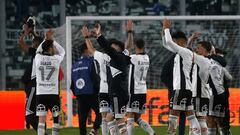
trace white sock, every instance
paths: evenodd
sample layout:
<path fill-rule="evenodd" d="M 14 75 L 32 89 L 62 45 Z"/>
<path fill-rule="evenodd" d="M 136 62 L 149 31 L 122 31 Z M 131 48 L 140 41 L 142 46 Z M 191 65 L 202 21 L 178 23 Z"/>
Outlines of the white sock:
<path fill-rule="evenodd" d="M 208 129 L 207 124 L 205 119 L 200 119 L 198 120 L 201 128 L 201 135 L 208 135 Z"/>
<path fill-rule="evenodd" d="M 52 129 L 52 135 L 59 135 L 59 130 L 60 126 L 59 123 L 54 123 Z"/>
<path fill-rule="evenodd" d="M 108 135 L 108 124 L 106 118 L 103 118 L 102 121 L 101 130 L 102 128 L 102 135 Z"/>
<path fill-rule="evenodd" d="M 208 135 L 216 135 L 216 133 L 217 129 L 215 128 L 208 128 Z"/>
<path fill-rule="evenodd" d="M 112 122 L 108 122 L 108 124 L 109 130 L 111 135 L 118 135 L 117 124 L 116 126 L 116 121 L 110 121 Z"/>
<path fill-rule="evenodd" d="M 38 135 L 45 135 L 45 123 L 40 123 L 39 122 L 37 131 Z"/>
<path fill-rule="evenodd" d="M 120 133 L 120 135 L 128 135 L 127 128 L 125 122 L 123 123 L 118 124 L 118 128 Z"/>
<path fill-rule="evenodd" d="M 189 122 L 189 127 L 190 125 L 189 130 L 189 135 L 201 135 L 200 125 L 196 117 L 194 116 L 196 115 L 191 115 L 187 117 L 187 118 Z"/>
<path fill-rule="evenodd" d="M 166 134 L 171 135 L 175 135 L 176 133 L 178 118 L 178 116 L 173 115 L 169 115 L 168 122 L 169 122 L 168 127 L 168 133 Z"/>
<path fill-rule="evenodd" d="M 151 127 L 147 122 L 140 118 L 138 120 L 139 125 L 142 129 L 148 133 L 150 134 L 148 135 L 154 135 L 154 133 L 155 133 Z"/>
<path fill-rule="evenodd" d="M 133 135 L 134 123 L 134 118 L 128 118 L 127 121 L 127 127 L 128 135 Z"/>

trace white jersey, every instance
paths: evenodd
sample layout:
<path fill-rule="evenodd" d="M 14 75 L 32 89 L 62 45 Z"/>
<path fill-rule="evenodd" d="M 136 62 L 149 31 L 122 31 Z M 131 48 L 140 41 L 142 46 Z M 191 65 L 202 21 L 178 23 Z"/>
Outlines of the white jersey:
<path fill-rule="evenodd" d="M 195 63 L 193 67 L 192 78 L 192 85 L 193 97 L 208 98 L 210 98 L 210 87 L 208 83 L 209 77 L 210 68 L 211 64 L 211 60 L 210 59 L 203 56 L 199 55 L 195 53 L 194 52 L 193 60 L 194 58 L 194 63 Z"/>
<path fill-rule="evenodd" d="M 42 45 L 39 46 L 35 57 L 36 75 L 36 80 L 37 84 L 36 95 L 44 95 L 49 94 L 58 95 L 59 93 L 59 79 L 58 81 L 59 75 L 59 71 L 60 65 L 64 57 L 65 53 L 64 49 L 55 41 L 53 43 L 57 50 L 59 54 L 51 56 L 45 55 L 40 54 L 42 47 Z"/>
<path fill-rule="evenodd" d="M 173 42 L 172 38 L 170 34 L 169 29 L 165 29 L 164 31 L 165 33 L 165 37 L 163 40 L 164 44 L 163 44 L 165 48 L 175 53 L 177 53 L 174 60 L 173 75 L 173 90 L 180 90 L 184 89 L 186 90 L 190 90 L 192 89 L 192 85 L 190 77 L 190 74 L 192 67 L 193 54 L 192 51 L 186 48 L 180 46 Z"/>
<path fill-rule="evenodd" d="M 214 95 L 218 95 L 224 93 L 225 91 L 224 87 L 223 84 L 224 86 L 224 81 L 225 71 L 223 66 L 221 65 L 216 61 L 212 59 L 211 60 L 210 72 L 209 83 L 211 88 Z"/>
<path fill-rule="evenodd" d="M 129 70 L 129 80 L 128 89 L 129 93 L 134 94 L 146 94 L 147 90 L 146 80 L 147 74 L 149 67 L 150 62 L 149 61 L 149 56 L 146 54 L 132 54 L 134 55 L 130 55 L 131 59 L 131 63 Z"/>
<path fill-rule="evenodd" d="M 100 93 L 108 93 L 108 89 L 107 74 L 107 66 L 108 66 L 111 59 L 107 54 L 97 51 L 95 51 L 94 54 L 94 59 L 99 63 L 100 69 Z"/>

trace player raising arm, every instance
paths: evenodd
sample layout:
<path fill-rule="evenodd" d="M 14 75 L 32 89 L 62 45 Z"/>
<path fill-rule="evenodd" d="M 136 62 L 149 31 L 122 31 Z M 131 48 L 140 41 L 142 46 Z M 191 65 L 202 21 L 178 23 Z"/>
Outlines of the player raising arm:
<path fill-rule="evenodd" d="M 94 31 L 96 35 L 99 45 L 104 49 L 105 53 L 109 55 L 111 59 L 110 62 L 111 76 L 110 85 L 110 94 L 113 107 L 114 115 L 114 116 L 117 121 L 119 130 L 122 135 L 128 134 L 127 133 L 124 117 L 128 100 L 127 81 L 127 75 L 128 67 L 131 61 L 130 62 L 130 57 L 125 55 L 123 52 L 125 50 L 124 43 L 115 39 L 110 42 L 101 34 L 101 27 L 99 23 L 95 28 Z M 113 117 L 112 119 L 109 119 L 109 128 L 114 122 Z M 111 134 L 111 130 L 110 128 L 110 132 Z"/>
<path fill-rule="evenodd" d="M 54 31 L 50 30 L 46 33 L 45 41 L 38 47 L 36 56 L 35 58 L 37 87 L 36 94 L 37 96 L 36 101 L 37 107 L 37 111 L 36 113 L 39 118 L 38 131 L 38 135 L 44 135 L 45 133 L 45 128 L 46 117 L 48 109 L 50 109 L 52 113 L 54 121 L 53 127 L 52 130 L 52 135 L 58 135 L 59 133 L 59 115 L 60 111 L 59 86 L 58 82 L 59 83 L 58 79 L 59 75 L 59 71 L 60 65 L 64 57 L 65 53 L 63 47 L 53 40 L 53 32 Z"/>
<path fill-rule="evenodd" d="M 188 49 L 180 46 L 174 42 L 173 43 L 172 37 L 171 37 L 169 28 L 171 27 L 171 23 L 169 20 L 165 19 L 163 22 L 163 27 L 165 36 L 166 44 L 167 45 L 172 49 L 172 51 L 177 53 L 177 54 L 174 60 L 174 66 L 173 75 L 174 73 L 173 80 L 173 88 L 174 92 L 173 97 L 171 97 L 173 100 L 173 109 L 170 109 L 168 134 L 173 135 L 171 134 L 175 134 L 177 125 L 177 120 L 180 113 L 181 112 L 185 112 L 189 121 L 190 127 L 190 133 L 193 135 L 201 135 L 200 126 L 197 120 L 193 111 L 193 106 L 191 102 L 192 100 L 191 82 L 190 78 L 190 74 L 192 67 L 192 63 L 193 53 Z"/>
<path fill-rule="evenodd" d="M 135 54 L 130 55 L 131 59 L 131 62 L 129 70 L 128 87 L 128 91 L 130 94 L 128 103 L 127 108 L 127 118 L 128 116 L 127 123 L 128 135 L 133 135 L 134 122 L 135 122 L 150 135 L 154 135 L 154 132 L 150 125 L 145 121 L 141 118 L 141 114 L 144 114 L 146 110 L 145 111 L 146 99 L 147 88 L 146 81 L 147 73 L 148 71 L 150 62 L 149 61 L 149 57 L 145 52 L 145 42 L 141 39 L 137 39 L 135 43 L 135 45 L 133 41 L 133 22 L 129 20 L 128 22 L 127 20 L 126 30 L 128 34 L 128 38 L 126 43 L 125 48 L 128 49 L 130 54 L 133 47 L 135 48 Z"/>

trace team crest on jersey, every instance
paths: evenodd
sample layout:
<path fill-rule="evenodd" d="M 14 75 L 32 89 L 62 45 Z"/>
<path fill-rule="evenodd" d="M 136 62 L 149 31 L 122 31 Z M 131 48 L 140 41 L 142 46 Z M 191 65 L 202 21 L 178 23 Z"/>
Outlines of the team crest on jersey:
<path fill-rule="evenodd" d="M 85 81 L 81 78 L 76 81 L 76 86 L 78 89 L 82 89 L 85 85 Z"/>

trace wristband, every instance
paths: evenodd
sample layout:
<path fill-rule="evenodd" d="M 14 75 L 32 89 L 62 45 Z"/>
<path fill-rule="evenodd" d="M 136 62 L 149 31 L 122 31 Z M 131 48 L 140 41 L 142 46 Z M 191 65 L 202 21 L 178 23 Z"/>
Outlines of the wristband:
<path fill-rule="evenodd" d="M 90 38 L 89 36 L 86 36 L 84 37 L 85 39 Z"/>

